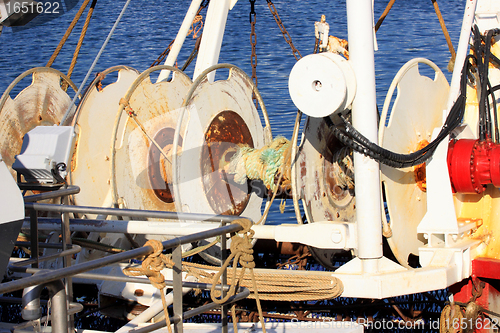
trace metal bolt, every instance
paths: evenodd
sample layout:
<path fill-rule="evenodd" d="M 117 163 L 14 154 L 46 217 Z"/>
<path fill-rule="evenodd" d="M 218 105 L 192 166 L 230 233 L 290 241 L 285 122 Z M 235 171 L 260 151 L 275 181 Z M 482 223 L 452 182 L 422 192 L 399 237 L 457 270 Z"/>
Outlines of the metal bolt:
<path fill-rule="evenodd" d="M 144 295 L 144 290 L 140 289 L 138 289 L 134 291 L 134 295 L 138 297 L 140 297 Z"/>
<path fill-rule="evenodd" d="M 332 233 L 331 238 L 333 243 L 338 244 L 343 240 L 343 236 L 340 230 L 334 230 Z"/>
<path fill-rule="evenodd" d="M 321 81 L 317 80 L 313 81 L 312 85 L 314 90 L 317 91 L 321 90 L 322 86 L 322 85 Z"/>

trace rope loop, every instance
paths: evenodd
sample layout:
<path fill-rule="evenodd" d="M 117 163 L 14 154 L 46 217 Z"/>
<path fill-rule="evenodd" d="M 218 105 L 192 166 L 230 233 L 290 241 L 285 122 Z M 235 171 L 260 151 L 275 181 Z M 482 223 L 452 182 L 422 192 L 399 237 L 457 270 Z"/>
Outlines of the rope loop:
<path fill-rule="evenodd" d="M 213 279 L 210 294 L 211 298 L 215 303 L 220 304 L 224 303 L 235 294 L 236 290 L 244 279 L 246 269 L 249 269 L 260 320 L 263 332 L 266 332 L 256 281 L 253 270 L 255 264 L 253 255 L 252 240 L 254 232 L 251 228 L 253 224 L 250 220 L 242 218 L 232 221 L 232 224 L 238 223 L 244 228 L 231 236 L 231 246 L 230 244 L 231 253 Z M 218 283 L 223 273 L 227 268 L 232 260 L 233 262 L 231 280 L 231 285 L 229 290 L 223 298 L 217 298 L 219 293 L 215 293 L 215 288 Z M 235 310 L 235 306 L 234 303 L 232 307 L 233 323 L 235 332 L 237 332 Z M 237 277 L 238 262 L 242 267 Z"/>
<path fill-rule="evenodd" d="M 128 267 L 123 269 L 123 273 L 128 276 L 140 276 L 142 275 L 147 276 L 153 286 L 160 290 L 160 293 L 167 326 L 169 333 L 172 333 L 172 331 L 167 304 L 164 293 L 164 289 L 166 286 L 165 279 L 161 271 L 165 268 L 172 268 L 174 264 L 170 257 L 163 254 L 163 245 L 159 240 L 150 239 L 143 245 L 153 247 L 153 252 L 148 255 L 143 259 L 141 267 Z"/>
<path fill-rule="evenodd" d="M 128 267 L 123 270 L 124 274 L 131 276 L 140 276 L 142 275 L 147 276 L 153 286 L 159 289 L 162 289 L 166 287 L 164 275 L 159 272 L 165 268 L 172 268 L 174 264 L 171 259 L 162 253 L 163 249 L 163 245 L 160 241 L 151 239 L 146 242 L 144 246 L 150 246 L 153 248 L 154 252 L 148 255 L 142 262 L 141 267 Z"/>

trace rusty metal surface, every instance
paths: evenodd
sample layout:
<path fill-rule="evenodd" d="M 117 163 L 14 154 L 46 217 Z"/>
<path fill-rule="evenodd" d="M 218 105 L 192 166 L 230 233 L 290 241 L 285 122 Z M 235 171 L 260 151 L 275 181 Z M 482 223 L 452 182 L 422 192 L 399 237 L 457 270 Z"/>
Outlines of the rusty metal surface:
<path fill-rule="evenodd" d="M 110 198 L 110 144 L 112 139 L 113 127 L 120 99 L 139 74 L 134 68 L 120 67 L 113 67 L 102 72 L 100 77 L 96 78 L 90 85 L 82 99 L 77 110 L 76 128 L 77 134 L 77 144 L 72 161 L 70 177 L 71 183 L 80 187 L 80 193 L 74 197 L 75 204 L 86 206 L 109 207 L 111 203 Z M 100 85 L 101 77 L 108 75 L 111 77 L 113 72 L 118 72 L 117 80 L 105 86 Z"/>
<path fill-rule="evenodd" d="M 184 97 L 192 83 L 186 75 L 175 72 L 172 81 L 163 81 L 156 83 L 152 83 L 149 77 L 143 80 L 132 93 L 129 104 L 135 115 L 135 119 L 143 128 L 142 130 L 130 117 L 123 116 L 125 123 L 123 127 L 119 128 L 116 140 L 116 169 L 111 171 L 116 173 L 116 185 L 118 197 L 125 207 L 137 209 L 153 210 L 174 211 L 176 198 L 172 196 L 171 158 L 173 138 L 180 108 Z M 167 156 L 167 161 L 157 148 L 148 138 L 143 130 L 152 138 L 160 139 L 160 146 Z"/>
<path fill-rule="evenodd" d="M 177 211 L 204 213 L 229 213 L 233 212 L 249 218 L 256 222 L 260 220 L 263 194 L 252 190 L 247 186 L 239 185 L 226 178 L 223 167 L 239 143 L 252 142 L 255 148 L 261 148 L 265 143 L 264 129 L 257 111 L 252 101 L 252 81 L 245 74 L 232 69 L 227 80 L 221 80 L 211 83 L 205 79 L 199 83 L 186 107 L 186 112 L 181 122 L 181 130 L 176 134 L 183 138 L 182 149 L 174 161 L 174 177 L 175 203 Z M 215 264 L 220 262 L 220 246 L 215 245 L 201 255 L 208 261 Z M 210 143 L 210 150 L 221 150 L 213 156 L 213 166 L 208 149 L 207 138 L 214 138 Z M 217 191 L 212 190 L 212 185 L 217 185 Z M 222 129 L 220 135 L 214 132 Z M 237 131 L 231 134 L 238 127 Z"/>
<path fill-rule="evenodd" d="M 304 210 L 308 223 L 312 223 L 320 221 L 327 221 L 355 222 L 355 206 L 354 189 L 340 182 L 334 172 L 334 156 L 344 147 L 335 137 L 323 119 L 308 117 L 304 126 L 303 141 L 299 148 L 298 165 L 296 169 L 297 185 L 302 201 Z M 310 251 L 314 258 L 324 266 L 330 269 L 336 269 L 336 256 L 351 255 L 342 250 L 310 248 Z"/>
<path fill-rule="evenodd" d="M 229 164 L 231 157 L 235 154 L 237 145 L 247 145 L 252 148 L 254 147 L 252 138 L 249 130 L 243 119 L 236 112 L 227 110 L 219 113 L 211 122 L 206 131 L 200 160 L 203 180 L 203 189 L 210 205 L 214 212 L 218 214 L 229 215 L 240 215 L 243 211 L 248 203 L 250 197 L 248 185 L 244 184 L 240 185 L 233 182 L 232 187 L 228 184 L 233 181 L 234 175 L 229 175 L 222 170 Z"/>
<path fill-rule="evenodd" d="M 353 189 L 340 183 L 337 179 L 333 171 L 333 159 L 336 152 L 343 148 L 343 145 L 335 139 L 334 135 L 322 119 L 308 117 L 304 131 L 304 139 L 300 149 L 297 172 L 299 191 L 301 190 L 304 209 L 308 222 L 325 221 L 330 221 L 355 222 L 355 202 Z"/>
<path fill-rule="evenodd" d="M 26 133 L 37 126 L 41 125 L 50 126 L 59 123 L 71 103 L 71 99 L 66 92 L 61 89 L 61 73 L 55 70 L 48 71 L 44 69 L 36 69 L 32 75 L 33 81 L 29 86 L 25 88 L 13 99 L 9 96 L 10 90 L 6 91 L 3 97 L 5 101 L 0 111 L 0 154 L 15 179 L 15 172 L 11 169 L 15 156 L 20 153 L 23 138 Z"/>
<path fill-rule="evenodd" d="M 264 146 L 264 133 L 262 124 L 251 98 L 251 81 L 247 82 L 245 77 L 238 72 L 231 72 L 229 78 L 211 83 L 205 80 L 197 88 L 187 107 L 189 114 L 182 120 L 186 125 L 180 136 L 183 138 L 182 151 L 177 157 L 178 164 L 174 166 L 177 176 L 176 182 L 180 197 L 176 204 L 178 210 L 202 213 L 217 213 L 210 204 L 206 194 L 211 192 L 203 183 L 210 184 L 207 178 L 218 179 L 224 179 L 224 171 L 221 167 L 225 164 L 213 165 L 214 173 L 201 167 L 210 164 L 206 139 L 213 137 L 209 146 L 216 148 L 213 141 L 220 139 L 216 147 L 222 151 L 216 155 L 226 158 L 231 156 L 223 152 L 231 152 L 236 149 L 237 145 L 244 142 L 252 142 L 255 149 Z M 263 199 L 253 192 L 245 208 L 241 211 L 242 215 L 249 217 L 257 222 L 261 216 L 260 207 Z M 230 193 L 241 191 L 241 187 L 235 188 L 235 183 L 229 182 L 229 190 L 223 188 L 219 193 L 227 203 L 235 200 Z M 238 126 L 238 131 L 231 135 L 230 131 L 235 131 Z M 218 134 L 214 132 L 221 129 L 223 131 Z M 226 120 L 227 115 L 232 115 Z"/>
<path fill-rule="evenodd" d="M 174 199 L 172 185 L 172 165 L 164 156 L 154 144 L 149 151 L 148 160 L 149 160 L 148 177 L 154 192 L 158 199 L 167 203 L 173 203 Z M 159 131 L 158 132 L 153 139 L 157 142 L 167 156 L 171 155 L 174 134 L 175 130 L 169 127 L 170 128 L 164 128 Z M 182 145 L 182 140 L 180 140 L 180 145 Z"/>

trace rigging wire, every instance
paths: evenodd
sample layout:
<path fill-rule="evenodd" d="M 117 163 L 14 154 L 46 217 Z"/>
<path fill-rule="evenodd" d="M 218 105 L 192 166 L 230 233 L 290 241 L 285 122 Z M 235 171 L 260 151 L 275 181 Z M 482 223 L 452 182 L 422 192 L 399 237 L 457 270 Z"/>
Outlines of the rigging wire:
<path fill-rule="evenodd" d="M 104 50 L 112 36 L 114 32 L 126 10 L 131 0 L 127 0 L 114 24 L 102 46 L 95 58 L 79 88 L 68 108 L 61 121 L 60 126 L 65 124 L 66 120 L 71 117 L 69 117 L 75 104 L 76 100 L 84 88 L 85 84 L 97 63 Z"/>

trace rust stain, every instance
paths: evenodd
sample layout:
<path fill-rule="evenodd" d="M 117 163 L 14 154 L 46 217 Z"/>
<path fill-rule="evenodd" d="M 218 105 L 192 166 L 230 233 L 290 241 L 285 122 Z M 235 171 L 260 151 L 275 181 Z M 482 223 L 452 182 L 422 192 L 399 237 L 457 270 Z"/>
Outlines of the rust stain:
<path fill-rule="evenodd" d="M 413 167 L 414 177 L 415 180 L 418 187 L 421 191 L 426 192 L 426 165 L 427 164 L 423 163 Z M 419 150 L 423 148 L 429 144 L 429 142 L 428 141 L 424 139 L 418 143 L 417 150 Z"/>
<path fill-rule="evenodd" d="M 233 175 L 227 175 L 223 168 L 228 164 L 235 153 L 239 145 L 247 145 L 253 148 L 254 144 L 250 131 L 245 122 L 236 112 L 229 110 L 221 112 L 215 117 L 206 130 L 204 144 L 202 150 L 200 165 L 203 179 L 203 186 L 208 202 L 215 213 L 227 215 L 240 215 L 243 211 L 248 203 L 250 196 L 250 192 L 248 184 L 238 184 L 233 181 Z"/>
<path fill-rule="evenodd" d="M 157 198 L 166 203 L 170 203 L 174 202 L 173 192 L 171 191 L 172 187 L 172 167 L 155 145 L 151 145 L 149 150 L 148 159 L 148 175 L 153 191 Z M 155 136 L 154 139 L 163 150 L 167 157 L 171 155 L 173 144 L 175 129 L 170 127 L 161 129 Z M 179 139 L 179 147 L 182 147 L 182 138 Z"/>

